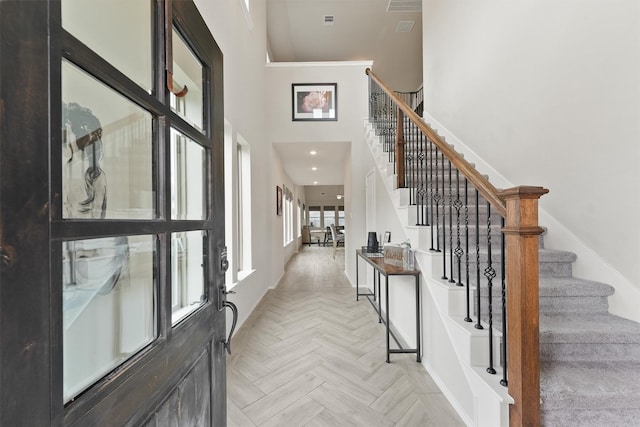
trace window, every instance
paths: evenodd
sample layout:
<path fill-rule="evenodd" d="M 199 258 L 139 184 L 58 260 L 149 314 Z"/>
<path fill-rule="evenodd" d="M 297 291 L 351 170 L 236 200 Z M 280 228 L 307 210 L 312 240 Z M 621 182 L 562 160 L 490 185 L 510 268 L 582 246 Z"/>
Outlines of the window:
<path fill-rule="evenodd" d="M 309 209 L 309 226 L 312 227 L 318 227 L 318 228 L 322 227 L 321 216 L 321 207 L 319 206 L 310 206 Z"/>
<path fill-rule="evenodd" d="M 338 206 L 338 226 L 344 227 L 345 225 L 345 219 L 344 210 L 344 206 Z"/>
<path fill-rule="evenodd" d="M 299 199 L 298 198 L 297 205 L 297 237 L 300 238 L 302 233 L 301 234 L 302 224 L 302 206 Z"/>
<path fill-rule="evenodd" d="M 242 9 L 246 19 L 248 27 L 251 30 L 253 28 L 253 24 L 250 12 L 250 4 L 251 0 L 240 0 Z"/>
<path fill-rule="evenodd" d="M 225 224 L 226 241 L 228 248 L 228 259 L 230 267 L 226 273 L 227 283 L 231 286 L 252 269 L 251 252 L 251 179 L 250 146 L 239 133 L 234 139 L 231 124 L 226 121 L 225 126 L 225 195 L 227 220 Z"/>
<path fill-rule="evenodd" d="M 323 226 L 325 227 L 329 227 L 331 225 L 335 225 L 336 223 L 336 215 L 335 206 L 324 206 L 323 214 L 324 222 Z"/>
<path fill-rule="evenodd" d="M 236 258 L 235 269 L 238 272 L 246 272 L 252 269 L 251 248 L 251 171 L 250 148 L 249 144 L 238 134 L 236 146 L 236 172 L 235 176 L 237 184 L 236 189 L 235 206 L 236 210 L 235 217 L 235 222 L 237 230 L 237 234 L 236 243 L 237 247 L 234 253 Z"/>
<path fill-rule="evenodd" d="M 290 189 L 283 185 L 283 240 L 285 246 L 293 241 L 293 195 Z"/>

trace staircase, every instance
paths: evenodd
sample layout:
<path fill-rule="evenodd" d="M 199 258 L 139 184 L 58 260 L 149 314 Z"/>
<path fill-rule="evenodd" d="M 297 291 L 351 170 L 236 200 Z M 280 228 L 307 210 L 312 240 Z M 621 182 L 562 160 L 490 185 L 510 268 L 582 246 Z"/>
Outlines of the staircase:
<path fill-rule="evenodd" d="M 615 291 L 610 285 L 577 278 L 572 275 L 572 264 L 577 257 L 572 253 L 545 248 L 541 235 L 539 254 L 541 424 L 545 426 L 578 426 L 582 427 L 621 426 L 640 426 L 640 324 L 609 314 L 607 298 Z M 460 307 L 464 298 L 462 289 L 440 278 L 441 274 L 430 266 L 440 261 L 433 261 L 428 227 L 416 227 L 418 213 L 410 202 L 411 188 L 398 188 L 393 163 L 371 124 L 368 124 L 367 138 L 380 172 L 383 176 L 399 217 L 413 246 L 418 251 L 417 260 L 425 277 L 423 283 L 431 288 L 431 283 L 437 290 L 429 289 L 433 294 L 445 292 L 447 300 L 442 305 L 446 307 Z M 473 349 L 481 332 L 475 331 L 462 321 L 460 311 L 455 309 L 445 310 L 445 322 L 470 330 L 467 344 L 452 344 L 458 349 Z M 493 411 L 504 415 L 489 421 L 477 415 L 473 425 L 508 425 L 506 414 L 510 399 L 497 390 L 498 397 L 492 401 L 501 407 Z M 499 216 L 494 213 L 492 219 L 491 239 L 493 267 L 499 271 L 501 267 L 500 248 L 494 246 L 501 236 Z M 479 381 L 494 381 L 485 388 L 479 386 L 473 393 L 481 396 L 495 390 L 501 374 L 501 366 L 497 366 L 498 373 L 494 376 L 479 375 L 469 380 L 470 385 Z M 470 359 L 471 368 L 463 367 L 468 377 L 486 362 L 484 357 L 470 357 L 459 355 L 460 360 Z M 500 352 L 502 320 L 498 312 L 493 319 L 496 354 Z M 489 302 L 486 289 L 480 282 L 481 312 L 486 313 Z M 479 258 L 482 270 L 486 267 L 488 258 L 487 244 L 483 244 Z M 494 291 L 491 303 L 495 308 L 501 304 L 500 291 Z M 440 231 L 440 239 L 447 239 L 452 234 L 446 224 Z M 481 222 L 486 223 L 488 216 L 486 211 L 477 212 Z M 454 332 L 449 331 L 450 340 L 456 341 L 462 334 Z M 486 314 L 482 314 L 482 323 L 486 326 L 488 320 Z M 477 283 L 471 278 L 475 295 Z M 478 411 L 492 412 L 484 407 Z M 409 177 L 405 181 L 410 184 L 413 178 Z"/>

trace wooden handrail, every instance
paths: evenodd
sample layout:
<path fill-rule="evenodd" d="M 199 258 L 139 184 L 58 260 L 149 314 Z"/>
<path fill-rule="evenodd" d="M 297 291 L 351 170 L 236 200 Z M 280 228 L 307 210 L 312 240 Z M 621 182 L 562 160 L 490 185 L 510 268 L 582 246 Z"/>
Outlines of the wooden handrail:
<path fill-rule="evenodd" d="M 458 153 L 448 144 L 432 129 L 383 82 L 378 77 L 369 67 L 365 72 L 379 85 L 404 113 L 443 153 L 456 169 L 460 171 L 468 180 L 493 207 L 504 217 L 506 216 L 506 204 L 503 198 L 499 194 L 499 190 L 494 186 Z"/>

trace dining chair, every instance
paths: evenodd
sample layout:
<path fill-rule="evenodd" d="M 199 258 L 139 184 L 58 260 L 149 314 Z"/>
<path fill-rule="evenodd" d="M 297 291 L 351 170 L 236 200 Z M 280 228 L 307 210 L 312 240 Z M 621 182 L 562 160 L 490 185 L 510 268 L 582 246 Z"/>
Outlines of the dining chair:
<path fill-rule="evenodd" d="M 337 250 L 337 246 L 341 241 L 344 246 L 344 238 L 345 238 L 344 234 L 338 233 L 334 224 L 330 225 L 331 234 L 333 242 L 333 259 L 335 259 L 335 257 Z"/>

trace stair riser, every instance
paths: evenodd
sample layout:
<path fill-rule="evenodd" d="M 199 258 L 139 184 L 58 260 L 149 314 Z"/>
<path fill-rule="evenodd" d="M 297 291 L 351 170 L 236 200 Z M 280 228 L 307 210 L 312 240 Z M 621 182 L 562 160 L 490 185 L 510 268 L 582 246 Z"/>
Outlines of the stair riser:
<path fill-rule="evenodd" d="M 541 362 L 546 361 L 565 361 L 569 362 L 582 361 L 591 361 L 595 362 L 602 361 L 640 361 L 640 344 L 619 343 L 546 343 L 540 342 L 540 354 Z"/>
<path fill-rule="evenodd" d="M 540 297 L 540 312 L 548 314 L 569 313 L 604 313 L 608 312 L 608 298 L 605 296 L 600 297 L 594 296 L 569 297 L 553 296 L 548 297 Z"/>

